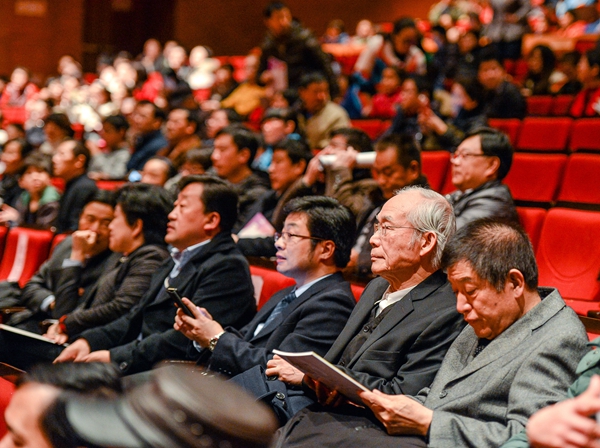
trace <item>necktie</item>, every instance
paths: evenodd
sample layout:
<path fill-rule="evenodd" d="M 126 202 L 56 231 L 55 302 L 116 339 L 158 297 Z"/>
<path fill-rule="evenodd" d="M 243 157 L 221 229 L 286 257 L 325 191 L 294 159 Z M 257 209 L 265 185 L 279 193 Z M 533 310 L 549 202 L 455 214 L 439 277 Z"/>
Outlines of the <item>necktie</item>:
<path fill-rule="evenodd" d="M 279 302 L 273 310 L 265 322 L 263 328 L 267 327 L 274 319 L 280 315 L 283 311 L 296 297 L 295 292 L 295 288 Z"/>
<path fill-rule="evenodd" d="M 487 346 L 491 341 L 487 339 L 481 338 L 480 338 L 477 346 L 475 349 L 473 356 L 473 357 L 477 357 Z"/>

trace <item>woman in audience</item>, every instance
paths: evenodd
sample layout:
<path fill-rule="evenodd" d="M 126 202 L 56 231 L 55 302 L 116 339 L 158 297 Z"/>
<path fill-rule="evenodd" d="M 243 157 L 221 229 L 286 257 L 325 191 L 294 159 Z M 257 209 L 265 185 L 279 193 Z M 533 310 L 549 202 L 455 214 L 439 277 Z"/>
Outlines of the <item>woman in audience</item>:
<path fill-rule="evenodd" d="M 149 286 L 154 272 L 168 256 L 164 242 L 169 214 L 172 208 L 171 198 L 163 188 L 145 184 L 127 184 L 118 191 L 114 219 L 110 224 L 109 248 L 116 253 L 111 266 L 99 279 L 95 287 L 90 289 L 80 298 L 78 282 L 84 260 L 79 256 L 75 242 L 70 260 L 74 262 L 63 270 L 56 289 L 61 298 L 61 302 L 52 312 L 60 320 L 49 328 L 46 336 L 61 344 L 73 338 L 86 329 L 102 325 L 115 320 L 137 303 Z M 95 238 L 92 231 L 81 240 L 81 245 L 92 244 Z"/>
<path fill-rule="evenodd" d="M 543 45 L 537 45 L 530 53 L 527 59 L 528 71 L 527 76 L 523 83 L 523 88 L 521 92 L 524 96 L 541 95 L 547 95 L 551 94 L 551 83 L 550 78 L 555 68 L 556 58 L 553 51 L 547 46 Z"/>
<path fill-rule="evenodd" d="M 581 57 L 577 66 L 577 72 L 579 81 L 583 83 L 583 89 L 576 97 L 571 107 L 570 114 L 574 117 L 591 117 L 600 115 L 600 49 L 596 48 L 587 52 Z"/>
<path fill-rule="evenodd" d="M 54 155 L 58 145 L 67 139 L 73 138 L 74 132 L 71 126 L 71 123 L 67 115 L 63 113 L 51 113 L 44 121 L 44 126 L 43 128 L 45 136 L 45 141 L 41 144 L 40 149 L 44 154 Z"/>
<path fill-rule="evenodd" d="M 22 168 L 25 157 L 31 152 L 33 148 L 26 140 L 17 138 L 6 142 L 0 156 L 0 172 L 2 175 L 0 182 L 0 204 L 5 204 L 14 207 L 19 197 L 23 190 L 19 185 L 20 172 Z"/>
<path fill-rule="evenodd" d="M 127 172 L 127 163 L 130 158 L 130 149 L 126 139 L 126 134 L 129 127 L 129 123 L 123 115 L 114 115 L 108 117 L 103 120 L 102 128 L 100 135 L 104 141 L 105 145 L 104 150 L 100 150 L 96 145 L 87 144 L 93 155 L 88 172 L 88 176 L 94 180 L 105 179 L 123 179 Z"/>
<path fill-rule="evenodd" d="M 0 223 L 12 223 L 17 226 L 25 225 L 29 227 L 41 229 L 51 229 L 55 224 L 58 217 L 60 194 L 51 184 L 51 161 L 49 157 L 37 152 L 27 157 L 24 162 L 19 182 L 20 187 L 24 190 L 19 197 L 14 208 L 4 204 L 0 213 Z"/>

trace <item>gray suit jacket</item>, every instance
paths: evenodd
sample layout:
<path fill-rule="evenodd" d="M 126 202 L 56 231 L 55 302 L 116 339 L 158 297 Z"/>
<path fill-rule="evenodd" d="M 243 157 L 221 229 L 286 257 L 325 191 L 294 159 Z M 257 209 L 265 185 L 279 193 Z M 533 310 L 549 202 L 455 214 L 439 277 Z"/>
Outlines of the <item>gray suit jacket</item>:
<path fill-rule="evenodd" d="M 552 289 L 539 289 L 543 301 L 492 341 L 475 359 L 472 355 L 479 340 L 471 327 L 467 327 L 451 346 L 431 387 L 423 389 L 415 398 L 434 411 L 430 431 L 429 446 L 438 448 L 455 447 L 497 447 L 523 429 L 530 415 L 541 408 L 566 398 L 567 388 L 575 378 L 576 366 L 586 350 L 587 336 L 583 326 L 572 309 L 567 307 L 557 291 Z"/>

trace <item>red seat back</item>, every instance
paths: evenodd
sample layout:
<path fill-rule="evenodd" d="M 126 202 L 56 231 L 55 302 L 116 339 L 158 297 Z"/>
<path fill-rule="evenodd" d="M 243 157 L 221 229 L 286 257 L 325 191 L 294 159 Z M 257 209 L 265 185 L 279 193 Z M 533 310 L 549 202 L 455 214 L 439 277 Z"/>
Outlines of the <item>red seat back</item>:
<path fill-rule="evenodd" d="M 516 207 L 520 223 L 528 235 L 532 244 L 534 251 L 536 251 L 541 233 L 542 227 L 547 213 L 545 209 L 529 207 Z"/>
<path fill-rule="evenodd" d="M 112 191 L 116 190 L 126 183 L 126 181 L 120 180 L 99 180 L 95 182 L 98 189 Z"/>
<path fill-rule="evenodd" d="M 571 151 L 578 151 L 583 150 L 600 152 L 600 118 L 582 118 L 575 121 L 573 125 L 569 147 Z"/>
<path fill-rule="evenodd" d="M 574 100 L 574 95 L 557 95 L 554 99 L 550 113 L 551 115 L 556 116 L 568 116 L 570 108 Z"/>
<path fill-rule="evenodd" d="M 52 254 L 56 246 L 62 242 L 68 235 L 69 234 L 63 233 L 59 234 L 56 234 L 52 240 L 50 251 L 50 255 Z"/>
<path fill-rule="evenodd" d="M 521 126 L 521 119 L 512 118 L 510 119 L 489 119 L 488 122 L 490 126 L 503 132 L 507 134 L 510 140 L 512 145 L 515 146 L 520 132 Z"/>
<path fill-rule="evenodd" d="M 553 102 L 553 96 L 539 95 L 541 96 L 531 96 L 526 99 L 527 105 L 527 111 L 528 115 L 541 116 L 549 116 Z"/>
<path fill-rule="evenodd" d="M 513 162 L 510 170 L 504 181 L 509 187 L 513 197 L 516 201 L 549 203 L 555 200 L 568 157 L 564 154 L 539 154 L 515 153 L 513 157 Z"/>
<path fill-rule="evenodd" d="M 571 127 L 573 119 L 564 117 L 528 117 L 523 120 L 522 126 L 516 146 L 516 150 L 528 151 L 551 152 L 562 152 L 567 150 L 567 143 L 570 133 Z"/>
<path fill-rule="evenodd" d="M 558 197 L 558 202 L 565 202 L 581 204 L 586 204 L 591 207 L 600 209 L 600 155 L 592 154 L 575 153 L 570 156 L 566 166 L 564 178 Z"/>
<path fill-rule="evenodd" d="M 9 229 L 8 227 L 4 226 L 0 226 L 0 259 L 2 255 L 3 254 L 7 236 Z"/>
<path fill-rule="evenodd" d="M 421 159 L 422 171 L 427 177 L 431 188 L 438 192 L 441 191 L 448 171 L 450 156 L 449 152 L 445 151 L 426 151 L 421 153 Z"/>
<path fill-rule="evenodd" d="M 365 286 L 355 284 L 351 284 L 351 289 L 355 299 L 358 302 L 365 288 Z"/>
<path fill-rule="evenodd" d="M 600 212 L 574 210 L 555 207 L 549 211 L 543 225 L 536 257 L 539 270 L 539 285 L 557 287 L 564 298 L 592 301 L 600 301 L 600 283 L 598 276 L 600 269 Z"/>
<path fill-rule="evenodd" d="M 352 127 L 359 129 L 363 131 L 373 140 L 377 139 L 381 135 L 382 131 L 382 121 L 378 119 L 362 119 L 360 120 L 351 120 Z"/>
<path fill-rule="evenodd" d="M 18 282 L 22 288 L 26 283 L 48 257 L 53 234 L 51 231 L 29 229 L 25 228 L 15 227 L 9 231 L 0 269 L 0 280 L 6 280 Z"/>
<path fill-rule="evenodd" d="M 295 281 L 274 270 L 264 268 L 256 266 L 250 266 L 250 270 L 255 293 L 255 297 L 257 302 L 257 308 L 260 309 L 272 296 L 272 295 L 286 287 L 294 285 Z"/>

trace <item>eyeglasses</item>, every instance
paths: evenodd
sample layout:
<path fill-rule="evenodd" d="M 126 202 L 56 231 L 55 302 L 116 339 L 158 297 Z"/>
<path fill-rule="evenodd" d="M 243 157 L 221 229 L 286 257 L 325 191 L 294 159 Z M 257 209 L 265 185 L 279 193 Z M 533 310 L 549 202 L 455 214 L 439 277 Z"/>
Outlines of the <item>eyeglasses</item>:
<path fill-rule="evenodd" d="M 278 232 L 274 234 L 274 242 L 276 242 L 281 239 L 282 241 L 286 243 L 293 237 L 301 239 L 309 239 L 319 241 L 327 241 L 324 239 L 310 236 L 294 234 L 289 232 L 282 232 L 280 233 Z"/>
<path fill-rule="evenodd" d="M 460 152 L 452 152 L 449 159 L 453 160 L 462 159 L 460 160 L 470 157 L 490 157 L 489 155 L 483 154 L 466 153 Z"/>
<path fill-rule="evenodd" d="M 374 233 L 376 233 L 380 230 L 381 236 L 385 237 L 386 236 L 388 231 L 391 230 L 402 228 L 413 229 L 411 230 L 420 231 L 417 228 L 409 226 L 395 226 L 387 224 L 374 223 Z"/>

